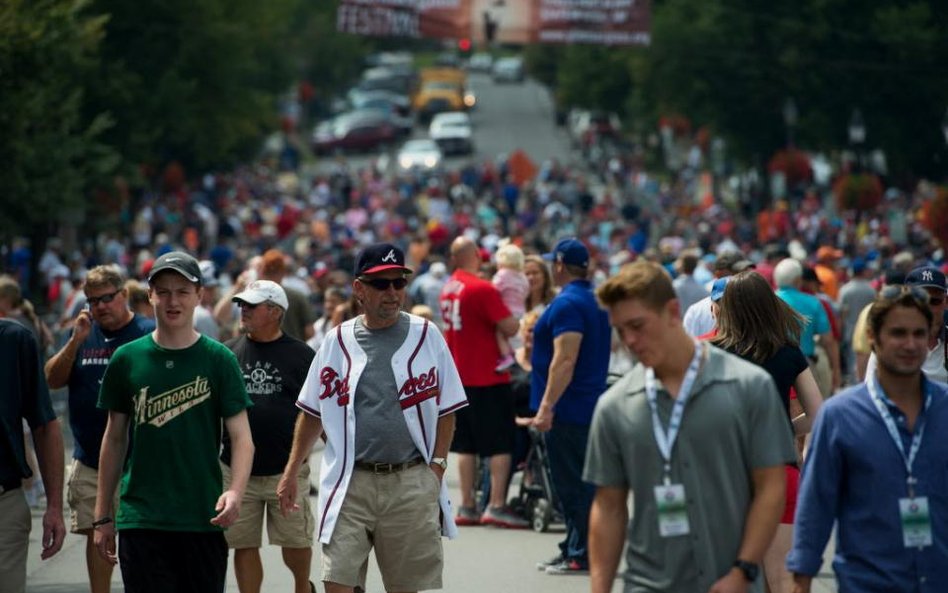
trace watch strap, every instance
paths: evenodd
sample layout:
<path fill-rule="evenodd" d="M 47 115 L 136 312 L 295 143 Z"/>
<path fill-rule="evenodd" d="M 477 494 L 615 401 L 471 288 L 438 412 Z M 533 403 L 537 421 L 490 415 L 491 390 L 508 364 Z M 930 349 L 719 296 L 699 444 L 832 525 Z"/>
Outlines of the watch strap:
<path fill-rule="evenodd" d="M 90 524 L 94 527 L 97 527 L 109 524 L 113 522 L 113 519 L 110 517 L 104 517 L 94 521 Z"/>
<path fill-rule="evenodd" d="M 759 573 L 759 565 L 739 559 L 734 562 L 733 567 L 740 569 L 745 578 L 748 582 L 753 582 L 756 580 Z"/>
<path fill-rule="evenodd" d="M 430 463 L 437 464 L 443 469 L 447 469 L 447 462 L 446 458 L 442 457 L 432 457 Z"/>

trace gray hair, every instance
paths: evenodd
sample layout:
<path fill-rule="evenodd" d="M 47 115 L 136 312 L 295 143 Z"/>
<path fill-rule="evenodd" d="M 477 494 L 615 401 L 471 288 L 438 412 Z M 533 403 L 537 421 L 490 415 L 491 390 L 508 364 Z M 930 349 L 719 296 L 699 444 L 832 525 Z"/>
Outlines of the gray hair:
<path fill-rule="evenodd" d="M 774 282 L 778 288 L 791 287 L 796 286 L 802 277 L 803 269 L 800 262 L 791 258 L 787 258 L 782 260 L 775 266 L 773 274 Z"/>

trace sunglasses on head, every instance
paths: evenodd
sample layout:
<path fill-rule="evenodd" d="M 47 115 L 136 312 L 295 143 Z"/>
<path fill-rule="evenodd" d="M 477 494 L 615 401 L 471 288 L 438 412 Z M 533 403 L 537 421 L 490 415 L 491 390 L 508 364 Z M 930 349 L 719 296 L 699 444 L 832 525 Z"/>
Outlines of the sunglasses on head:
<path fill-rule="evenodd" d="M 90 307 L 93 307 L 100 303 L 108 304 L 112 302 L 115 298 L 122 290 L 122 288 L 111 293 L 95 297 L 87 297 L 87 302 Z"/>
<path fill-rule="evenodd" d="M 924 304 L 941 304 L 937 301 L 934 301 L 929 293 L 923 289 L 916 286 L 902 285 L 891 285 L 883 288 L 879 294 L 881 298 L 888 300 L 895 300 L 907 294 L 917 302 Z M 943 296 L 940 303 L 944 302 Z"/>
<path fill-rule="evenodd" d="M 405 278 L 397 278 L 393 279 L 381 278 L 367 278 L 363 277 L 358 280 L 364 284 L 368 285 L 377 290 L 382 291 L 387 290 L 390 286 L 397 290 L 403 290 L 407 285 L 409 281 Z"/>

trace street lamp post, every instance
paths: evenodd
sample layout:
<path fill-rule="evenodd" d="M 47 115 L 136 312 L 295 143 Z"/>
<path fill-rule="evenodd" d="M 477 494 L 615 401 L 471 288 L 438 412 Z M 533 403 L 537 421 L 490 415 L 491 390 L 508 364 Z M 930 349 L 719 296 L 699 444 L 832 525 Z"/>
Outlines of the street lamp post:
<path fill-rule="evenodd" d="M 798 120 L 798 110 L 795 102 L 793 98 L 789 96 L 784 103 L 782 112 L 787 131 L 787 147 L 794 147 L 794 130 Z"/>
<path fill-rule="evenodd" d="M 862 158 L 862 146 L 866 138 L 866 127 L 860 110 L 856 107 L 851 114 L 848 126 L 848 135 L 850 143 L 853 146 L 856 158 L 857 165 L 860 169 L 863 165 Z"/>
<path fill-rule="evenodd" d="M 948 145 L 948 110 L 946 110 L 946 113 L 941 125 L 942 131 L 945 137 L 946 145 Z"/>

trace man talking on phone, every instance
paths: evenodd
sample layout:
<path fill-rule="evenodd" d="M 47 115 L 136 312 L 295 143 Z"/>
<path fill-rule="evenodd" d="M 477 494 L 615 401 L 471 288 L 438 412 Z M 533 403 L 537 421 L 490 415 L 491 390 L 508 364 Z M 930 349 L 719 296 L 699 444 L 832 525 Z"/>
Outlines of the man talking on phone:
<path fill-rule="evenodd" d="M 154 320 L 132 313 L 128 307 L 128 297 L 122 273 L 115 266 L 97 266 L 88 273 L 84 287 L 87 305 L 76 317 L 72 334 L 64 347 L 46 362 L 45 375 L 50 388 L 55 389 L 69 386 L 69 422 L 75 440 L 67 490 L 67 496 L 71 512 L 71 532 L 87 536 L 86 562 L 91 593 L 109 593 L 113 567 L 96 553 L 93 540 L 94 507 L 96 499 L 100 447 L 109 415 L 96 406 L 102 377 L 114 351 L 120 346 L 155 330 Z"/>

